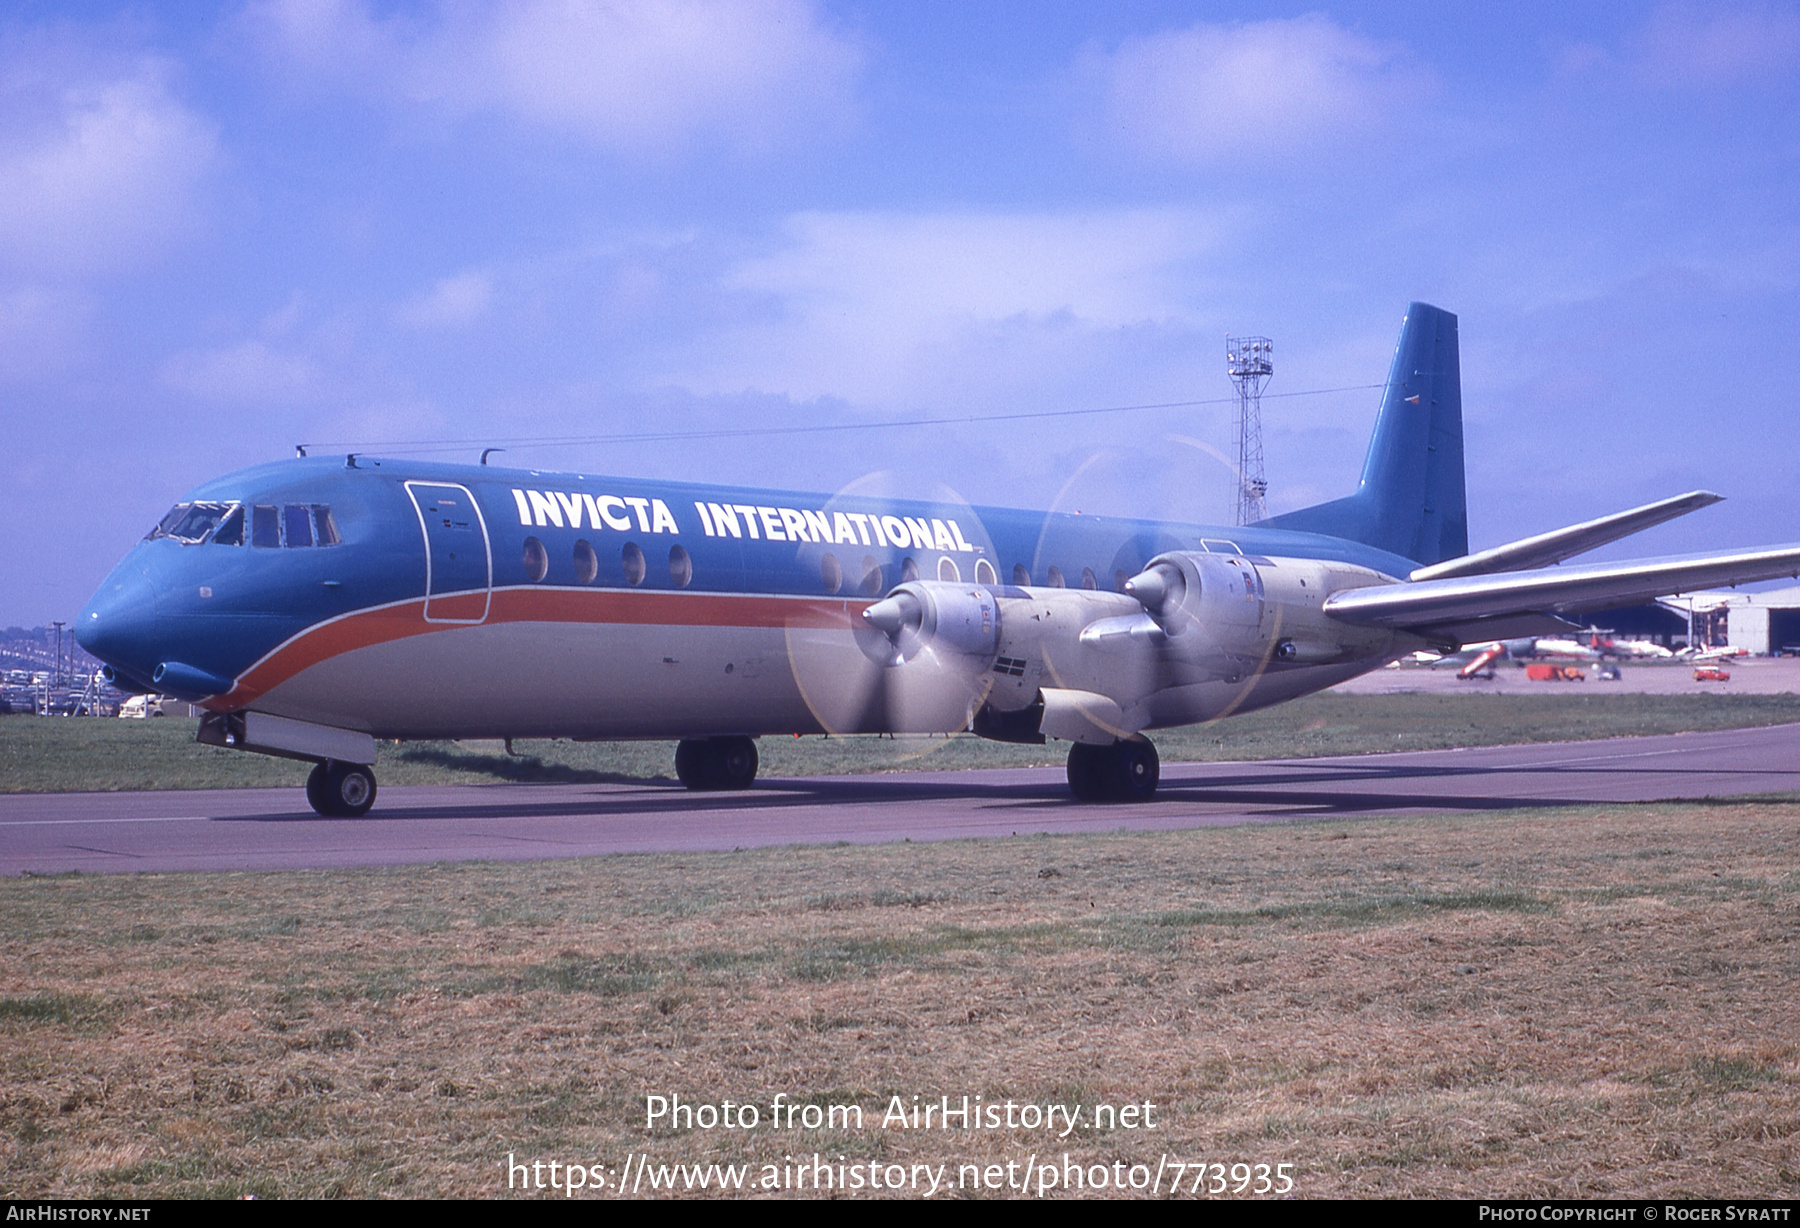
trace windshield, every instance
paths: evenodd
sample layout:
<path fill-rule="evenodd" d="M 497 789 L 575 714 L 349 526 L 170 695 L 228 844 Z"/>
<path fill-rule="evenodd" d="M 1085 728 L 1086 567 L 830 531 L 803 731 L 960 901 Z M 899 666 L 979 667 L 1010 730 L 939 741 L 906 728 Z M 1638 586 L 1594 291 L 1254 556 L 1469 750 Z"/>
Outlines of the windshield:
<path fill-rule="evenodd" d="M 237 505 L 229 503 L 196 502 L 176 505 L 151 532 L 146 540 L 169 536 L 188 545 L 203 542 L 228 514 L 234 510 Z"/>

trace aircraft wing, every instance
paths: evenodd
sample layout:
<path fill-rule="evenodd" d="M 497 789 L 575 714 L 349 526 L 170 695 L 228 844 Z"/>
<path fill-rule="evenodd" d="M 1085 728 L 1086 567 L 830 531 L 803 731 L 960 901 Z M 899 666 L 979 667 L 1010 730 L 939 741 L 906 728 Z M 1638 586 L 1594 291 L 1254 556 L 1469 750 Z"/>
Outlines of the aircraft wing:
<path fill-rule="evenodd" d="M 1800 542 L 1723 555 L 1696 555 L 1407 582 L 1339 591 L 1325 601 L 1324 612 L 1344 622 L 1413 631 L 1435 641 L 1502 638 L 1485 633 L 1485 628 L 1636 603 L 1672 593 L 1800 575 Z"/>
<path fill-rule="evenodd" d="M 1696 491 L 1448 560 L 1413 571 L 1409 579 L 1421 581 L 1541 568 L 1721 501 L 1724 497 L 1708 491 Z"/>

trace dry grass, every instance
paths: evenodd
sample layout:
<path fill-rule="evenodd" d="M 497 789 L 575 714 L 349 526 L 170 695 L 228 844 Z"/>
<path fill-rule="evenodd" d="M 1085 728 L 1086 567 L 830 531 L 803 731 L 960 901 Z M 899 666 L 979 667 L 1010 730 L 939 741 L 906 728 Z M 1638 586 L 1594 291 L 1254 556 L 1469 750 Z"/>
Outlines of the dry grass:
<path fill-rule="evenodd" d="M 1800 979 L 1800 802 L 1774 801 L 1204 830 L 1194 832 L 320 873 L 32 879 L 0 882 L 0 1191 L 9 1196 L 504 1194 L 506 1154 L 616 1165 L 634 1151 L 667 1160 L 774 1160 L 796 1153 L 957 1164 L 1070 1153 L 1093 1163 L 1175 1157 L 1295 1163 L 1299 1195 L 1793 1196 L 1800 1191 L 1800 1023 L 1792 1006 Z M 1159 1131 L 910 1133 L 876 1125 L 889 1095 L 969 1094 L 997 1099 L 1158 1104 Z M 863 1131 L 645 1133 L 644 1095 L 768 1103 L 775 1093 L 864 1105 Z"/>

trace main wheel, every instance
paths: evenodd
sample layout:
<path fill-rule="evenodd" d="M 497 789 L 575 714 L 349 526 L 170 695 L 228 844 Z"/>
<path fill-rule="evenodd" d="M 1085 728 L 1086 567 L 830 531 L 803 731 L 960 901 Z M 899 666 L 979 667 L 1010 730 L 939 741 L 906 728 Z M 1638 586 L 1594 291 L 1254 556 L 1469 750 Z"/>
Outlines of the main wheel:
<path fill-rule="evenodd" d="M 711 739 L 714 787 L 726 790 L 741 790 L 750 788 L 754 782 L 759 768 L 759 757 L 754 740 L 746 736 Z"/>
<path fill-rule="evenodd" d="M 1110 785 L 1113 796 L 1122 801 L 1147 801 L 1154 796 L 1160 780 L 1160 760 L 1154 745 L 1146 738 L 1134 737 L 1108 748 L 1112 753 Z"/>
<path fill-rule="evenodd" d="M 312 809 L 321 816 L 329 816 L 333 814 L 327 792 L 327 763 L 317 763 L 309 774 L 305 787 L 307 800 Z"/>
<path fill-rule="evenodd" d="M 681 740 L 676 749 L 676 775 L 687 789 L 698 791 L 737 790 L 749 788 L 757 775 L 759 760 L 754 741 L 746 736 Z"/>
<path fill-rule="evenodd" d="M 309 776 L 306 789 L 309 802 L 317 813 L 329 817 L 360 817 L 369 811 L 375 800 L 377 787 L 371 767 L 334 761 L 329 761 L 316 766 Z"/>
<path fill-rule="evenodd" d="M 1067 765 L 1067 779 L 1072 793 L 1078 801 L 1095 802 L 1107 800 L 1108 794 L 1105 769 L 1111 748 L 1078 742 L 1071 745 Z"/>
<path fill-rule="evenodd" d="M 1143 737 L 1135 737 L 1106 746 L 1075 743 L 1070 750 L 1067 771 L 1070 788 L 1077 800 L 1086 802 L 1147 800 L 1154 796 L 1160 777 L 1160 761 L 1153 744 Z"/>
<path fill-rule="evenodd" d="M 689 790 L 702 791 L 716 787 L 712 782 L 710 743 L 704 740 L 688 739 L 679 742 L 675 754 L 675 767 L 678 780 Z"/>

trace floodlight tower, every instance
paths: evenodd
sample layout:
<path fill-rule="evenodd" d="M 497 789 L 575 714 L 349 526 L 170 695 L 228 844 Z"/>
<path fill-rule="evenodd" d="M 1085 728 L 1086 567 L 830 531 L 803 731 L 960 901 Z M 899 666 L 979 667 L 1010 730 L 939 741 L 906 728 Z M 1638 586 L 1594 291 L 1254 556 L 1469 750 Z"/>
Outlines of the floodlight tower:
<path fill-rule="evenodd" d="M 1272 375 L 1272 341 L 1265 337 L 1228 337 L 1226 341 L 1228 372 L 1237 390 L 1239 415 L 1238 426 L 1238 491 L 1235 522 L 1242 526 L 1266 518 L 1265 497 L 1267 492 L 1260 418 L 1260 399 L 1263 387 Z"/>

